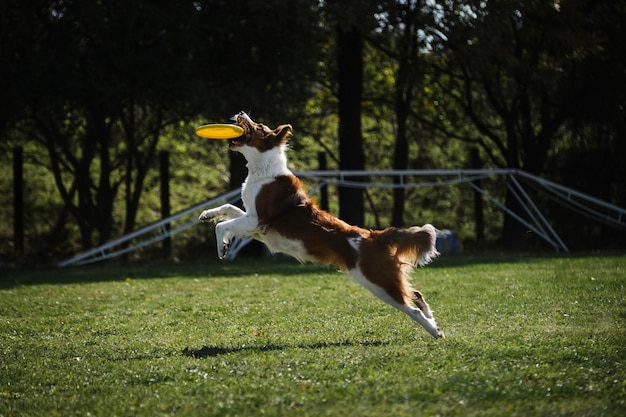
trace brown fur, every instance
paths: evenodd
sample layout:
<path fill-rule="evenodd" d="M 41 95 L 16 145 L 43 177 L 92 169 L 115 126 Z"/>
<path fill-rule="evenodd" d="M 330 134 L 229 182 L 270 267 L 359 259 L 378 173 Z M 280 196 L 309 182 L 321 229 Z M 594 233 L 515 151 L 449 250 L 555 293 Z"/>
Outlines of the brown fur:
<path fill-rule="evenodd" d="M 259 194 L 263 196 L 255 201 L 260 225 L 266 229 L 273 229 L 287 238 L 302 241 L 310 256 L 320 263 L 333 265 L 343 271 L 354 268 L 359 258 L 361 268 L 370 281 L 383 288 L 397 301 L 404 304 L 411 303 L 415 297 L 413 288 L 409 282 L 407 274 L 419 261 L 420 253 L 431 251 L 432 235 L 418 227 L 407 229 L 390 228 L 380 231 L 372 231 L 349 225 L 319 208 L 305 193 L 301 181 L 294 176 L 279 176 L 272 182 L 264 186 Z M 348 239 L 358 237 L 363 238 L 358 255 Z"/>
<path fill-rule="evenodd" d="M 360 228 L 349 225 L 320 209 L 306 194 L 300 181 L 294 176 L 279 176 L 272 182 L 264 186 L 261 192 L 264 198 L 256 200 L 256 206 L 260 225 L 266 229 L 272 229 L 289 239 L 301 240 L 310 256 L 322 264 L 330 264 L 344 271 L 355 267 L 357 260 L 357 252 L 347 239 L 351 237 L 366 237 L 370 233 Z"/>

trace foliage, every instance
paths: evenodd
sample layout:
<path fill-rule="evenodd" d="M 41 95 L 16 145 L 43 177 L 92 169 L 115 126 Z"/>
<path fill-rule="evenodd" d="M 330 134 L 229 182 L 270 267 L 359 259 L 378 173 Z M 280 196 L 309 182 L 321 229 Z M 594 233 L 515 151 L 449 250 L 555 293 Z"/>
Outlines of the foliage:
<path fill-rule="evenodd" d="M 591 415 L 620 416 L 626 411 L 626 375 L 624 371 L 624 255 L 552 258 L 442 258 L 415 273 L 415 282 L 433 307 L 448 339 L 436 341 L 401 313 L 390 308 L 341 275 L 323 268 L 285 263 L 247 262 L 166 266 L 4 271 L 0 291 L 0 314 L 3 337 L 0 360 L 0 415 L 36 416 L 44 409 L 49 416 L 98 415 L 168 416 L 173 415 L 395 415 L 400 416 L 429 415 Z"/>
<path fill-rule="evenodd" d="M 602 35 L 607 27 L 625 11 L 619 5 L 610 16 L 604 4 L 582 0 L 569 2 L 495 2 L 471 1 L 438 3 L 439 40 L 431 61 L 436 71 L 445 75 L 434 80 L 439 84 L 437 102 L 442 103 L 448 123 L 438 123 L 438 127 L 449 135 L 479 146 L 496 166 L 522 169 L 536 174 L 559 175 L 547 163 L 563 137 L 568 137 L 566 127 L 587 112 L 595 113 L 594 109 L 586 107 L 597 99 L 595 88 L 604 91 L 604 81 L 589 79 L 588 66 L 600 69 L 597 58 L 615 47 L 613 38 Z M 503 228 L 503 240 L 509 247 L 521 241 L 524 231 L 517 221 L 506 215 Z M 621 99 L 609 101 L 610 113 L 623 113 L 623 91 L 615 83 Z M 522 212 L 514 195 L 507 191 L 506 206 L 517 213 Z M 620 117 L 614 119 L 615 126 L 622 126 Z"/>
<path fill-rule="evenodd" d="M 621 2 L 569 1 L 565 2 L 403 1 L 291 1 L 288 14 L 277 0 L 132 1 L 88 2 L 44 0 L 32 3 L 11 1 L 0 4 L 0 91 L 0 191 L 1 239 L 0 255 L 4 261 L 44 262 L 67 255 L 156 220 L 159 216 L 157 152 L 170 150 L 172 171 L 172 211 L 180 210 L 239 184 L 245 174 L 244 160 L 227 154 L 223 145 L 194 138 L 193 125 L 223 121 L 242 108 L 266 124 L 291 123 L 296 127 L 290 156 L 293 170 L 317 169 L 318 152 L 325 152 L 330 170 L 345 166 L 347 157 L 362 153 L 365 169 L 515 167 L 526 169 L 623 207 L 626 203 L 626 163 L 623 157 L 626 129 L 622 23 L 625 11 Z M 370 190 L 365 193 L 364 225 L 371 227 L 431 222 L 455 230 L 470 247 L 474 238 L 471 193 L 446 187 L 397 192 Z M 340 137 L 337 28 L 351 29 L 362 43 L 363 80 L 358 129 Z M 16 258 L 11 246 L 12 148 L 24 146 L 26 186 L 26 255 Z M 596 225 L 579 227 L 580 219 L 546 205 L 551 221 L 580 248 L 600 247 L 604 241 L 624 243 L 624 235 Z M 487 206 L 487 243 L 498 242 L 507 221 L 497 209 Z M 198 231 L 182 239 L 179 255 L 207 239 Z M 331 211 L 339 213 L 338 190 L 331 188 Z M 505 199 L 504 183 L 489 188 L 492 195 Z M 471 165 L 468 155 L 479 147 L 480 166 Z M 361 145 L 349 142 L 353 137 L 362 137 Z M 509 195 L 507 206 L 516 208 Z"/>
<path fill-rule="evenodd" d="M 122 201 L 121 233 L 134 230 L 148 171 L 155 169 L 156 152 L 163 131 L 184 121 L 196 120 L 198 113 L 210 114 L 239 111 L 240 96 L 257 97 L 246 105 L 261 107 L 277 116 L 296 113 L 288 110 L 305 98 L 317 59 L 314 54 L 303 54 L 300 47 L 313 47 L 317 41 L 315 20 L 308 19 L 313 11 L 308 1 L 292 2 L 293 15 L 276 18 L 268 1 L 237 5 L 238 10 L 222 2 L 94 2 L 87 4 L 64 2 L 41 2 L 39 9 L 25 4 L 7 4 L 6 28 L 22 25 L 24 20 L 32 22 L 32 30 L 16 43 L 4 42 L 3 65 L 12 81 L 3 86 L 9 98 L 16 97 L 11 106 L 3 106 L 1 114 L 12 132 L 13 146 L 35 140 L 48 154 L 44 164 L 53 177 L 63 204 L 57 223 L 63 228 L 70 214 L 78 225 L 83 249 L 104 242 L 121 230 L 113 215 L 115 206 Z M 278 61 L 270 67 L 258 65 L 266 58 Z M 292 62 L 298 62 L 299 75 L 292 71 Z M 229 23 L 226 19 L 250 13 Z M 223 81 L 239 78 L 233 86 Z M 206 34 L 206 22 L 215 33 Z M 250 68 L 254 68 L 254 79 L 249 79 Z M 228 104 L 222 97 L 230 97 L 235 100 Z M 248 33 L 255 33 L 254 41 L 250 41 Z"/>

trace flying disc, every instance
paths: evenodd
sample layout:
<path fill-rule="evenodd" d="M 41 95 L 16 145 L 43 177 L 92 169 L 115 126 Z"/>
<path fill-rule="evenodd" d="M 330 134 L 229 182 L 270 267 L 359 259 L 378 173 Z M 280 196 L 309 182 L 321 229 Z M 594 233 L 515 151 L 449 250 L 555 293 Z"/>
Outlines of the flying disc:
<path fill-rule="evenodd" d="M 197 127 L 195 131 L 197 135 L 205 138 L 214 139 L 229 139 L 236 138 L 244 134 L 244 129 L 237 125 L 229 124 L 208 124 Z"/>

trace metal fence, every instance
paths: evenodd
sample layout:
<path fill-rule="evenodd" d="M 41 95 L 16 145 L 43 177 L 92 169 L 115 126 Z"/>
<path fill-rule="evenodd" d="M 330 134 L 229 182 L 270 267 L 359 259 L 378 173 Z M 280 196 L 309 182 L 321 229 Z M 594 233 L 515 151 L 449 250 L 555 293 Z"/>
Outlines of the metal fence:
<path fill-rule="evenodd" d="M 341 171 L 309 171 L 295 172 L 296 176 L 318 182 L 312 194 L 326 185 L 357 188 L 411 188 L 466 184 L 499 208 L 527 227 L 545 241 L 557 251 L 569 252 L 568 248 L 527 192 L 523 185 L 529 185 L 544 191 L 557 202 L 593 220 L 626 230 L 626 209 L 520 170 L 510 169 L 484 170 L 480 169 L 461 170 Z M 80 253 L 69 259 L 59 263 L 59 267 L 87 264 L 104 260 L 135 251 L 163 240 L 196 225 L 199 213 L 203 210 L 227 203 L 233 204 L 240 200 L 241 189 L 236 189 L 209 200 L 203 202 L 92 249 Z M 524 213 L 515 213 L 479 185 L 479 180 L 505 175 L 507 186 L 523 209 Z M 241 238 L 231 243 L 227 259 L 234 259 L 242 248 L 252 239 Z M 396 178 L 393 183 L 376 181 L 380 177 Z M 173 228 L 168 227 L 172 222 L 181 220 L 184 222 Z M 366 181 L 356 181 L 355 177 L 369 179 Z M 423 178 L 418 182 L 414 178 Z"/>

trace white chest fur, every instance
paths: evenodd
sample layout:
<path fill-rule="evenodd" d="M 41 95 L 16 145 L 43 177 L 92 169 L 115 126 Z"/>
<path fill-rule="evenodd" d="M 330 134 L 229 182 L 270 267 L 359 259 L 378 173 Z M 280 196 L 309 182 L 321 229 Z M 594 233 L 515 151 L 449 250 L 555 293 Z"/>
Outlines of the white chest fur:
<path fill-rule="evenodd" d="M 256 148 L 248 147 L 244 147 L 241 151 L 247 159 L 248 176 L 242 187 L 242 200 L 247 213 L 252 216 L 256 216 L 256 200 L 264 185 L 273 181 L 275 177 L 283 175 L 292 175 L 291 171 L 287 167 L 287 161 L 284 147 L 277 147 L 265 152 L 259 152 Z"/>
<path fill-rule="evenodd" d="M 241 195 L 244 207 L 247 214 L 249 216 L 257 217 L 256 202 L 257 197 L 263 187 L 274 180 L 272 177 L 268 178 L 251 178 L 250 175 L 242 185 L 242 193 Z"/>
<path fill-rule="evenodd" d="M 264 198 L 260 195 L 264 186 L 274 181 L 276 177 L 284 175 L 293 175 L 287 167 L 287 161 L 285 153 L 285 146 L 271 149 L 265 152 L 260 152 L 254 148 L 246 147 L 241 151 L 248 161 L 247 167 L 249 173 L 242 187 L 242 200 L 246 211 L 246 215 L 258 221 L 258 216 L 256 204 L 258 198 Z M 287 239 L 275 231 L 258 229 L 253 234 L 254 238 L 263 242 L 271 252 L 279 252 L 288 254 L 303 262 L 308 261 L 306 249 L 301 241 Z"/>

